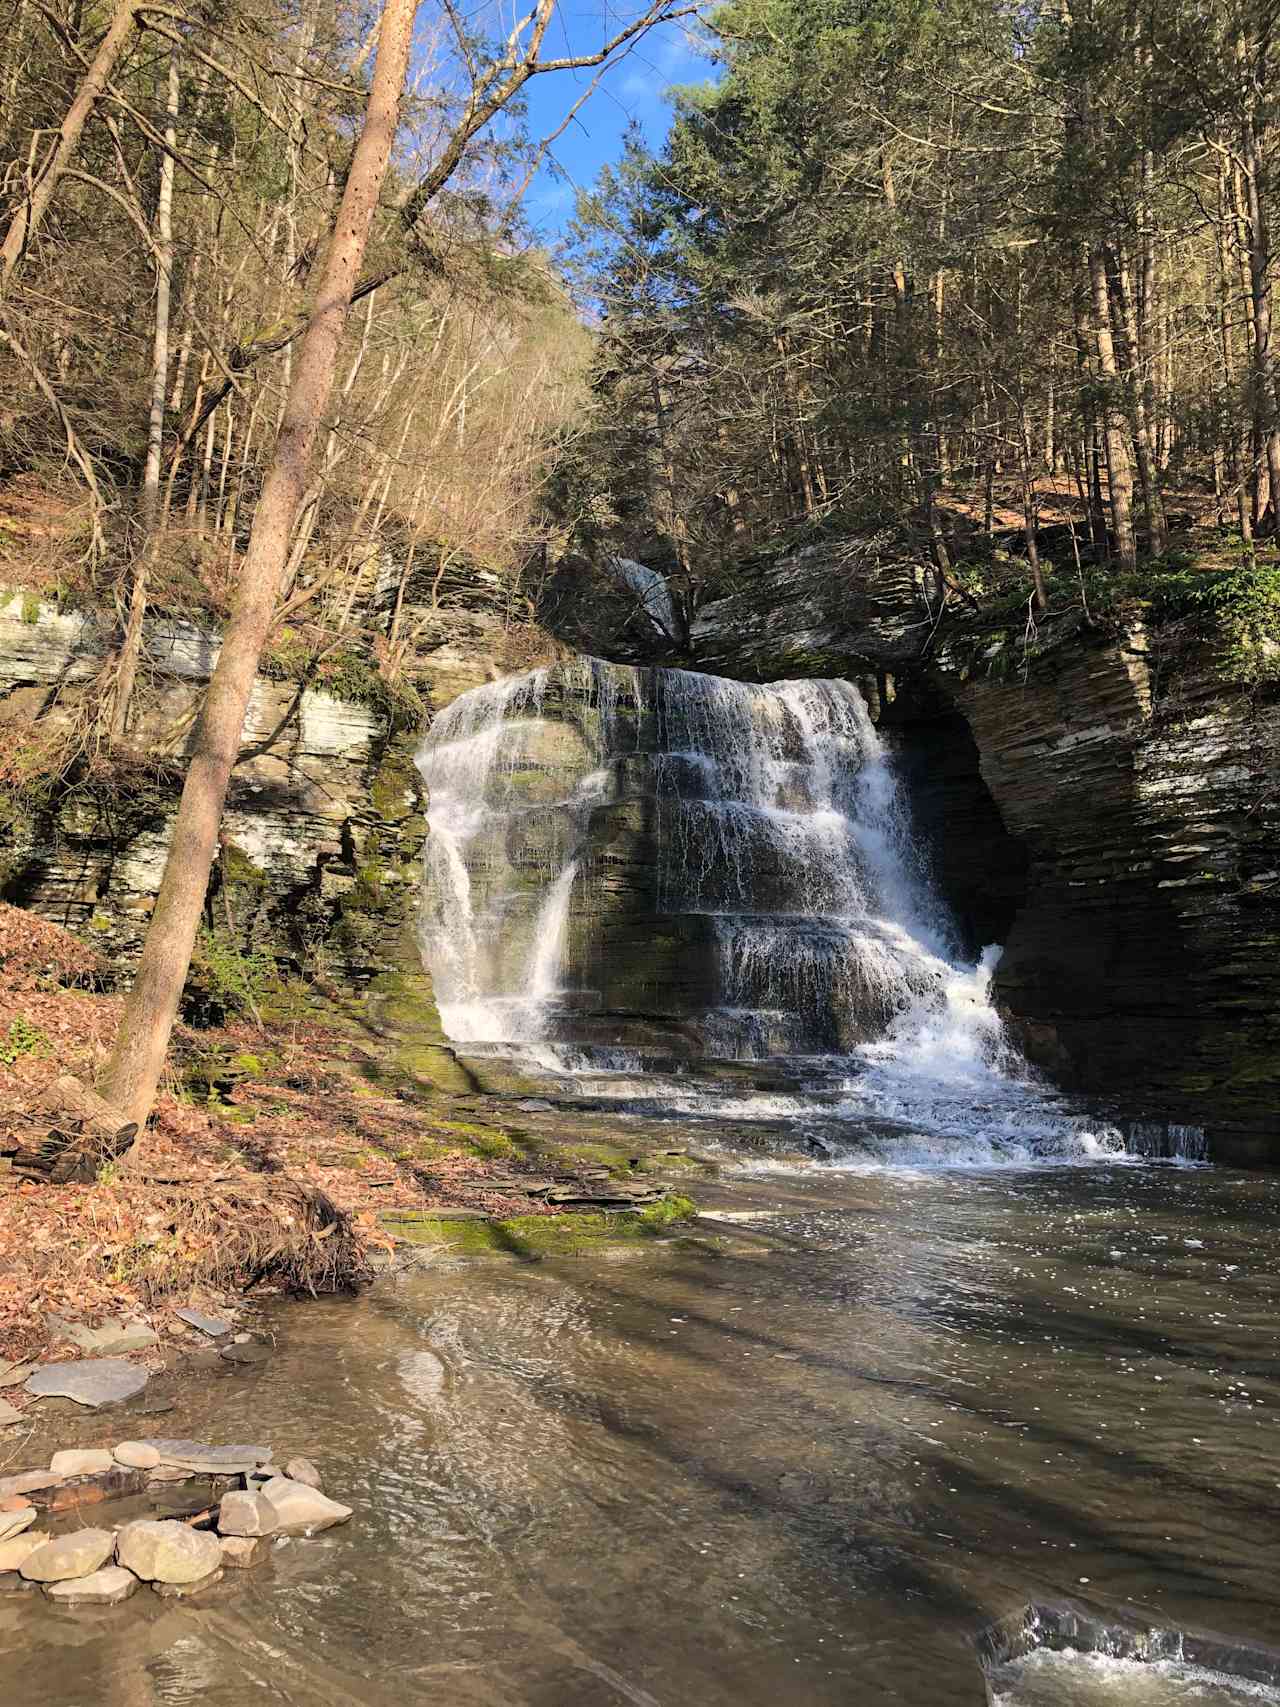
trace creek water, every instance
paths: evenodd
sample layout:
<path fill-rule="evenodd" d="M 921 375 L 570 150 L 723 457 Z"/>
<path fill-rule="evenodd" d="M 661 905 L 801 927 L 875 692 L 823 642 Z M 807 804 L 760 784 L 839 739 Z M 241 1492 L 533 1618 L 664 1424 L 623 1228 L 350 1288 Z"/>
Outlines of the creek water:
<path fill-rule="evenodd" d="M 144 1592 L 122 1607 L 69 1615 L 28 1596 L 0 1600 L 0 1678 L 22 1707 L 150 1706 L 439 1702 L 467 1707 L 735 1707 L 872 1702 L 954 1707 L 986 1700 L 971 1640 L 980 1626 L 1029 1602 L 1057 1598 L 1252 1643 L 1280 1640 L 1276 1555 L 1280 1183 L 1262 1175 L 1126 1161 L 1023 1169 L 730 1172 L 711 1191 L 715 1248 L 682 1238 L 624 1258 L 437 1266 L 389 1279 L 365 1297 L 280 1307 L 278 1349 L 264 1367 L 183 1388 L 162 1424 L 96 1417 L 78 1427 L 83 1444 L 136 1431 L 258 1441 L 312 1454 L 357 1516 L 344 1528 L 277 1546 L 268 1565 L 230 1580 L 202 1603 L 161 1602 Z M 1236 1701 L 1142 1669 L 1138 1695 L 1090 1666 L 1054 1683 L 1053 1661 L 1039 1661 L 1003 1701 L 1020 1704 Z"/>

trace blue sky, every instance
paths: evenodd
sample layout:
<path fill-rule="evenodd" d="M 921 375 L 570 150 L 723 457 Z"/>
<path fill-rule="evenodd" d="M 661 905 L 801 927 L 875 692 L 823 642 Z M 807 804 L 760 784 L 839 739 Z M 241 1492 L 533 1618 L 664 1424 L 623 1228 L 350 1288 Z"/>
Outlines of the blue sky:
<path fill-rule="evenodd" d="M 651 145 L 660 145 L 671 120 L 667 92 L 673 85 L 702 81 L 711 73 L 710 63 L 699 53 L 687 19 L 657 27 L 606 70 L 600 84 L 553 147 L 550 156 L 524 198 L 526 217 L 543 242 L 554 243 L 573 213 L 575 190 L 590 186 L 602 165 L 619 157 L 627 124 L 637 121 Z M 606 0 L 593 6 L 580 0 L 565 0 L 552 25 L 545 50 L 549 57 L 584 52 L 599 45 L 619 28 L 618 11 Z M 554 131 L 597 73 L 586 70 L 536 76 L 528 87 L 528 132 L 538 140 Z"/>

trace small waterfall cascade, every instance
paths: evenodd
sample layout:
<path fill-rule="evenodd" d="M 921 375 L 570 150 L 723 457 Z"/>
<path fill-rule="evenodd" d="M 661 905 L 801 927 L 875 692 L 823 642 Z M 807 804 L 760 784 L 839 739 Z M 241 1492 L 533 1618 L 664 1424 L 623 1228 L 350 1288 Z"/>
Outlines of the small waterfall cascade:
<path fill-rule="evenodd" d="M 981 1140 L 1016 1150 L 1123 1148 L 1119 1134 L 1087 1130 L 1009 1048 L 988 993 L 997 950 L 967 965 L 914 843 L 906 795 L 857 687 L 841 680 L 745 684 L 692 671 L 633 668 L 582 658 L 491 683 L 460 697 L 435 721 L 417 758 L 430 798 L 421 936 L 446 1033 L 473 1052 L 504 1050 L 588 1090 L 687 1112 L 790 1117 L 815 1111 L 872 1123 L 888 1143 L 907 1133 L 947 1149 Z M 748 1096 L 706 1088 L 709 1063 L 728 1073 L 751 1061 L 770 1072 L 769 1088 Z"/>

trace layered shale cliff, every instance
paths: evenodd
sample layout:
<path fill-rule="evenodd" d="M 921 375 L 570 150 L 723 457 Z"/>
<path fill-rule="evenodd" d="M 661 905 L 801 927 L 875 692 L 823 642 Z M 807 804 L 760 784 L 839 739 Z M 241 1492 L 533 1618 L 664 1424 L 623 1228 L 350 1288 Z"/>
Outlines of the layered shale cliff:
<path fill-rule="evenodd" d="M 1149 631 L 1133 617 L 1093 629 L 1071 614 L 1034 634 L 943 615 L 932 573 L 885 554 L 879 569 L 862 547 L 813 548 L 747 574 L 731 596 L 704 607 L 692 631 L 698 666 L 757 679 L 789 675 L 842 675 L 878 687 L 881 719 L 895 732 L 939 878 L 974 943 L 993 939 L 1006 944 L 995 983 L 1000 1006 L 1029 1055 L 1063 1084 L 1100 1095 L 1130 1116 L 1205 1126 L 1220 1159 L 1280 1162 L 1280 699 L 1274 687 L 1246 689 L 1226 680 L 1211 645 L 1185 632 Z"/>

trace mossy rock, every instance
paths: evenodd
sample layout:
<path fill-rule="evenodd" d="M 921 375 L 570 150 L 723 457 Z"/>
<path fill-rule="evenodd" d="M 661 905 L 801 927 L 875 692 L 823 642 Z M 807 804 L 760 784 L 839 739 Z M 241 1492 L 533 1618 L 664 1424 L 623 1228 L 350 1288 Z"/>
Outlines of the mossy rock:
<path fill-rule="evenodd" d="M 688 1198 L 675 1197 L 651 1206 L 639 1215 L 588 1211 L 549 1215 L 517 1216 L 499 1220 L 449 1216 L 448 1211 L 387 1210 L 379 1216 L 380 1227 L 412 1245 L 439 1247 L 455 1256 L 509 1255 L 525 1260 L 584 1255 L 619 1244 L 639 1245 L 663 1235 L 668 1229 L 696 1215 L 696 1208 Z"/>

